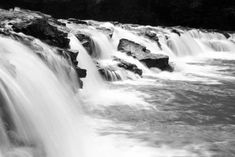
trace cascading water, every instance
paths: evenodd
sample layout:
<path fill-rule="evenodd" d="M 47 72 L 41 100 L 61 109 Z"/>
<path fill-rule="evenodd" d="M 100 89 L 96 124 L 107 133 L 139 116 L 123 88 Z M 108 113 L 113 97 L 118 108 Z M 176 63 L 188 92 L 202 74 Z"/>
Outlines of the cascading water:
<path fill-rule="evenodd" d="M 1 57 L 0 70 L 1 112 L 0 138 L 1 140 L 0 156 L 6 157 L 17 156 L 45 156 L 52 157 L 77 156 L 82 154 L 80 133 L 82 129 L 80 122 L 81 122 L 79 101 L 70 85 L 71 83 L 68 79 L 67 82 L 61 81 L 61 76 L 58 76 L 45 65 L 41 59 L 35 55 L 33 51 L 21 44 L 10 39 L 0 37 Z M 56 64 L 61 64 L 61 60 L 57 60 Z"/>
<path fill-rule="evenodd" d="M 94 62 L 89 55 L 85 49 L 74 35 L 70 34 L 70 46 L 72 50 L 77 50 L 79 54 L 78 55 L 78 65 L 82 68 L 88 69 L 87 70 L 87 76 L 85 79 L 84 90 L 85 88 L 86 92 L 91 92 L 95 90 L 93 89 L 100 89 L 104 87 L 104 82 L 100 75 Z"/>
<path fill-rule="evenodd" d="M 70 48 L 74 52 L 78 52 L 78 66 L 87 70 L 87 76 L 81 79 L 85 85 L 79 90 L 78 80 L 74 70 L 66 59 L 57 54 L 57 48 L 47 45 L 39 40 L 35 39 L 27 46 L 8 38 L 0 37 L 0 153 L 0 157 L 84 157 L 107 157 L 111 155 L 115 157 L 167 157 L 180 156 L 195 157 L 234 156 L 234 111 L 235 81 L 234 70 L 235 50 L 234 35 L 210 32 L 203 30 L 181 28 L 177 27 L 168 28 L 145 26 L 115 24 L 92 21 L 78 21 L 78 24 L 69 24 L 64 20 L 66 24 L 65 32 L 69 30 Z M 174 62 L 174 72 L 162 71 L 155 68 L 148 68 L 141 61 L 125 52 L 118 51 L 119 39 L 127 39 L 145 47 L 152 54 L 164 54 L 169 56 L 170 62 Z M 92 40 L 94 44 L 90 52 L 86 50 L 89 43 L 82 43 L 77 38 L 76 33 L 81 33 Z M 144 71 L 141 77 L 126 67 L 131 64 Z M 105 70 L 110 82 L 104 80 L 100 74 L 100 70 Z"/>

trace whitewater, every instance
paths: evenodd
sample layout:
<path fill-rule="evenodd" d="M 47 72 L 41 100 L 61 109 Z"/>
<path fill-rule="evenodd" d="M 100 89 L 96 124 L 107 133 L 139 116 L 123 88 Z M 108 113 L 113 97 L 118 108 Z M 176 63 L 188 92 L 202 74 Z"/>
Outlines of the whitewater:
<path fill-rule="evenodd" d="M 87 76 L 82 79 L 83 87 L 79 88 L 77 75 L 67 60 L 54 52 L 54 48 L 35 38 L 31 47 L 19 40 L 1 35 L 0 40 L 0 132 L 0 157 L 133 157 L 231 157 L 235 155 L 235 82 L 235 43 L 233 34 L 228 38 L 221 33 L 195 29 L 187 29 L 179 27 L 168 28 L 136 25 L 115 25 L 109 22 L 86 21 L 89 25 L 70 23 L 66 20 L 62 20 L 69 30 L 70 48 L 72 52 L 79 52 L 77 58 L 78 66 L 87 70 Z M 118 50 L 119 41 L 124 38 L 144 46 L 154 54 L 163 54 L 169 56 L 169 61 L 174 68 L 174 72 L 162 71 L 157 68 L 149 68 L 138 60 Z M 114 57 L 116 57 L 133 64 L 143 71 L 142 76 L 117 66 Z M 82 32 L 91 38 L 94 43 L 91 55 L 81 42 L 76 37 L 77 32 Z M 141 34 L 146 29 L 157 34 L 158 42 L 152 40 Z M 99 72 L 97 64 L 108 67 L 105 75 L 111 79 L 107 80 Z M 112 38 L 101 30 L 95 29 L 98 27 L 106 28 L 113 31 Z"/>

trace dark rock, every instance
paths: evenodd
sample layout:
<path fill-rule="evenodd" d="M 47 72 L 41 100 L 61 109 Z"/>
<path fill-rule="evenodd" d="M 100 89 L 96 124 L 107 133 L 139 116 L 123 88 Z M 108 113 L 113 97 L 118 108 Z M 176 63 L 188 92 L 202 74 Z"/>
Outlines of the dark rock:
<path fill-rule="evenodd" d="M 80 88 L 83 88 L 83 81 L 80 79 L 78 79 L 78 81 Z"/>
<path fill-rule="evenodd" d="M 74 52 L 66 50 L 67 54 L 69 55 L 71 60 L 75 67 L 76 65 L 77 67 L 78 61 L 77 60 L 78 52 Z"/>
<path fill-rule="evenodd" d="M 174 29 L 172 29 L 171 32 L 177 34 L 179 36 L 181 36 L 181 34 L 178 30 Z"/>
<path fill-rule="evenodd" d="M 169 64 L 169 57 L 165 55 L 160 54 L 156 54 L 150 53 L 150 52 L 146 47 L 132 41 L 130 41 L 126 39 L 121 39 L 119 44 L 118 46 L 118 50 L 126 53 L 129 55 L 130 55 L 142 62 L 149 68 L 154 67 L 158 68 L 162 70 L 173 71 L 173 69 Z"/>
<path fill-rule="evenodd" d="M 145 30 L 145 35 L 150 38 L 153 39 L 153 38 L 157 37 L 156 33 L 152 31 L 148 30 L 146 32 Z"/>
<path fill-rule="evenodd" d="M 222 33 L 227 39 L 231 37 L 230 34 L 226 32 L 222 32 Z"/>
<path fill-rule="evenodd" d="M 80 67 L 76 67 L 76 73 L 77 73 L 79 78 L 85 78 L 87 75 L 87 70 L 79 68 Z"/>
<path fill-rule="evenodd" d="M 144 58 L 139 61 L 143 62 L 148 68 L 152 68 L 155 67 L 161 69 L 159 70 L 164 70 L 172 72 L 173 70 L 172 66 L 169 65 L 169 57 L 167 55 L 159 54 L 147 54 Z"/>
<path fill-rule="evenodd" d="M 86 34 L 78 33 L 80 34 L 76 34 L 77 39 L 78 39 L 90 55 L 92 55 L 94 51 L 95 44 L 93 40 L 87 35 Z"/>
<path fill-rule="evenodd" d="M 30 35 L 36 38 L 38 38 L 50 45 L 62 48 L 69 48 L 69 41 L 70 41 L 67 37 L 67 33 L 63 32 L 59 30 L 54 26 L 50 25 L 46 19 L 37 19 L 29 23 L 14 23 L 12 27 L 15 32 L 21 32 L 27 35 Z"/>
<path fill-rule="evenodd" d="M 132 72 L 141 76 L 142 76 L 143 71 L 136 66 L 136 65 L 123 60 L 118 58 L 114 58 L 114 60 L 120 62 L 116 65 L 118 65 L 118 67 L 128 70 Z"/>
<path fill-rule="evenodd" d="M 150 53 L 151 52 L 147 49 L 146 48 L 146 47 L 132 41 L 125 39 L 121 39 L 118 46 L 118 50 L 126 53 L 129 55 L 130 55 L 138 59 L 139 60 L 143 58 L 146 54 Z"/>
<path fill-rule="evenodd" d="M 77 60 L 78 52 L 73 52 L 68 50 L 62 49 L 57 49 L 57 54 L 61 56 L 70 62 L 71 62 L 71 64 L 75 67 L 76 67 L 78 63 Z"/>
<path fill-rule="evenodd" d="M 78 24 L 88 25 L 89 24 L 85 21 L 73 18 L 69 18 L 68 21 L 73 23 Z"/>

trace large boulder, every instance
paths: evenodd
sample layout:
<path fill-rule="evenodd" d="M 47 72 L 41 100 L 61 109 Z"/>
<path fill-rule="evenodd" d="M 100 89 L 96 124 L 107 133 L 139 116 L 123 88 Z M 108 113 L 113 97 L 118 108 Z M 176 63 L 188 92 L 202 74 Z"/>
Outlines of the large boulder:
<path fill-rule="evenodd" d="M 146 48 L 146 47 L 134 42 L 127 39 L 121 39 L 119 43 L 118 48 L 119 51 L 127 53 L 127 55 L 131 56 L 138 59 L 139 60 L 143 58 L 144 58 L 145 55 L 151 52 L 147 49 Z"/>
<path fill-rule="evenodd" d="M 173 69 L 169 64 L 169 58 L 167 55 L 159 54 L 154 54 L 149 51 L 146 47 L 132 41 L 125 39 L 121 39 L 118 46 L 118 50 L 122 52 L 125 52 L 126 54 L 135 58 L 141 62 L 143 62 L 147 67 L 151 68 L 155 67 L 161 69 L 159 70 L 173 71 Z"/>
<path fill-rule="evenodd" d="M 169 57 L 167 55 L 159 54 L 147 54 L 144 58 L 139 61 L 143 62 L 148 68 L 153 68 L 155 67 L 161 69 L 159 70 L 164 70 L 172 72 L 173 71 L 173 67 L 170 65 L 169 64 Z"/>
<path fill-rule="evenodd" d="M 55 46 L 61 48 L 69 48 L 69 44 L 70 40 L 67 38 L 68 34 L 60 30 L 56 27 L 48 23 L 48 20 L 43 18 L 39 18 L 29 22 L 15 23 L 11 24 L 13 25 L 12 28 L 15 32 L 21 32 L 27 35 L 30 35 L 41 40 L 50 45 Z"/>

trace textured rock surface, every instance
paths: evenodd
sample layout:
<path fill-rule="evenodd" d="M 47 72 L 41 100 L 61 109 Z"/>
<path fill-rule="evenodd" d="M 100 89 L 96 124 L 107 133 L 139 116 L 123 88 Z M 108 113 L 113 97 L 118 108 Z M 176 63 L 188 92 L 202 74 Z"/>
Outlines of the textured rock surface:
<path fill-rule="evenodd" d="M 149 51 L 146 47 L 132 41 L 125 39 L 121 39 L 118 46 L 118 50 L 124 52 L 128 55 L 133 57 L 144 63 L 146 66 L 150 68 L 155 67 L 160 69 L 163 70 L 169 71 L 173 71 L 173 69 L 169 64 L 169 57 L 165 55 L 159 54 L 154 54 Z"/>
<path fill-rule="evenodd" d="M 27 35 L 30 35 L 43 41 L 50 45 L 62 48 L 69 48 L 69 40 L 67 37 L 67 33 L 65 33 L 59 30 L 55 27 L 49 24 L 46 19 L 37 19 L 29 23 L 21 23 L 13 24 L 13 27 L 12 27 L 15 32 L 21 32 Z"/>
<path fill-rule="evenodd" d="M 152 68 L 154 67 L 158 68 L 162 70 L 171 71 L 173 71 L 173 69 L 169 64 L 169 57 L 167 55 L 159 54 L 147 54 L 144 58 L 139 61 L 143 62 L 148 68 Z"/>
<path fill-rule="evenodd" d="M 139 60 L 143 59 L 146 54 L 150 53 L 150 51 L 146 49 L 146 47 L 132 41 L 125 39 L 121 39 L 118 46 L 118 50 L 124 52 L 133 57 L 138 59 Z"/>
<path fill-rule="evenodd" d="M 28 46 L 33 49 L 36 54 L 44 61 L 48 60 L 46 54 L 41 53 L 42 49 L 33 42 L 37 39 L 39 39 L 43 42 L 51 46 L 55 54 L 60 56 L 67 60 L 69 64 L 75 71 L 79 78 L 79 83 L 81 88 L 83 84 L 80 78 L 86 77 L 86 70 L 78 67 L 78 63 L 77 58 L 79 52 L 73 52 L 69 50 L 70 46 L 69 45 L 70 40 L 68 38 L 68 31 L 65 24 L 55 19 L 48 15 L 37 12 L 26 10 L 22 10 L 18 8 L 14 10 L 0 10 L 0 34 L 6 36 L 10 37 Z M 20 33 L 24 33 L 26 35 L 18 34 Z"/>

